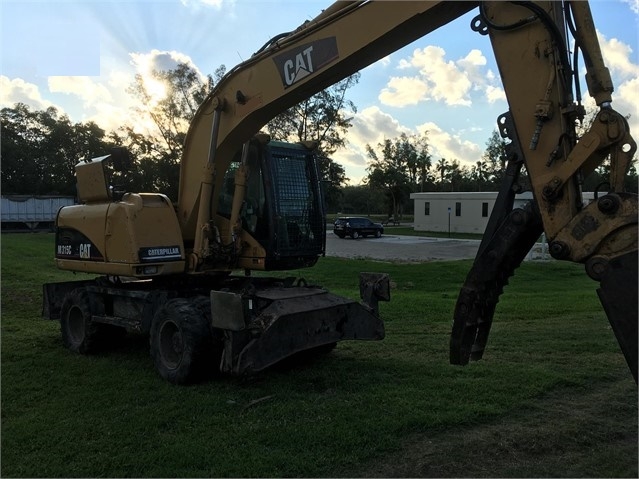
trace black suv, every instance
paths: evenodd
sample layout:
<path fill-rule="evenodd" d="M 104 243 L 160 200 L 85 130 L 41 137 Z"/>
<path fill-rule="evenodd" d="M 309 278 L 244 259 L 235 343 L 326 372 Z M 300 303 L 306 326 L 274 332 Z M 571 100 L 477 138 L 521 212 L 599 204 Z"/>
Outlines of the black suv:
<path fill-rule="evenodd" d="M 333 230 L 334 234 L 340 238 L 344 238 L 348 235 L 355 239 L 361 237 L 374 236 L 378 238 L 383 234 L 384 230 L 383 226 L 381 224 L 372 222 L 370 219 L 362 217 L 342 217 L 335 220 Z"/>

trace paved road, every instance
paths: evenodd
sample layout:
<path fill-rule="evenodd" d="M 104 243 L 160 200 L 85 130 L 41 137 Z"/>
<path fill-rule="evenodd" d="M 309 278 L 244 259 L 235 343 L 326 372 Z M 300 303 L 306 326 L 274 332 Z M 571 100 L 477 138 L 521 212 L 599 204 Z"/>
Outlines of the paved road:
<path fill-rule="evenodd" d="M 405 236 L 386 234 L 379 238 L 361 238 L 354 240 L 348 237 L 343 239 L 339 238 L 328 230 L 326 252 L 327 256 L 350 258 L 368 258 L 381 260 L 415 262 L 462 259 L 474 259 L 480 243 L 480 240 L 467 240 L 440 238 L 432 238 L 412 236 Z"/>

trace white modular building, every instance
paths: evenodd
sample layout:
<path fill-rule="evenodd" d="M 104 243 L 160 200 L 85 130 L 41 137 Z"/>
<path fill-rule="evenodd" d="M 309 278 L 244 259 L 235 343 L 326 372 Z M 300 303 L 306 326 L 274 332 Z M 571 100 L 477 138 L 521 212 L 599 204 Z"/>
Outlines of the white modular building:
<path fill-rule="evenodd" d="M 429 192 L 427 193 L 412 193 L 410 197 L 414 202 L 414 230 L 419 231 L 449 232 L 460 233 L 474 233 L 483 234 L 497 197 L 498 192 Z M 533 199 L 532 192 L 525 192 L 515 197 L 514 209 Z M 584 202 L 589 203 L 594 197 L 594 192 L 583 193 Z"/>

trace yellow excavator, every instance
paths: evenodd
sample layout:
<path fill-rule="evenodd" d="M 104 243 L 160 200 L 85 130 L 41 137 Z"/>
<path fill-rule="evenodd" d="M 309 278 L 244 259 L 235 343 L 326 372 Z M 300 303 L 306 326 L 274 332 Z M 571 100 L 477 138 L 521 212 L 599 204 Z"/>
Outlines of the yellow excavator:
<path fill-rule="evenodd" d="M 474 263 L 460 292 L 454 315 L 450 346 L 450 362 L 462 365 L 482 357 L 498 299 L 506 283 L 539 236 L 545 232 L 553 258 L 585 264 L 586 273 L 600 284 L 598 294 L 632 373 L 637 379 L 637 195 L 624 192 L 623 183 L 636 149 L 625 118 L 611 107 L 613 85 L 602 56 L 588 2 L 582 1 L 489 2 L 437 1 L 359 1 L 337 2 L 293 31 L 277 36 L 221 79 L 195 113 L 185 141 L 177 203 L 158 193 L 135 193 L 111 184 L 110 172 L 127 167 L 127 151 L 115 148 L 110 155 L 79 162 L 76 168 L 79 205 L 62 208 L 57 216 L 55 262 L 60 269 L 101 275 L 94 279 L 44 285 L 44 317 L 60 320 L 64 345 L 75 352 L 87 353 L 125 328 L 148 333 L 155 366 L 162 377 L 174 383 L 187 383 L 209 369 L 238 375 L 258 371 L 300 351 L 329 349 L 341 339 L 382 339 L 385 328 L 378 312 L 378 300 L 390 300 L 389 279 L 385 274 L 363 273 L 360 278 L 361 303 L 337 296 L 301 280 L 251 276 L 250 271 L 292 270 L 313 265 L 325 251 L 325 222 L 319 177 L 313 145 L 275 142 L 259 132 L 270 119 L 299 102 L 474 9 L 477 13 L 470 28 L 490 38 L 510 108 L 496 120 L 501 136 L 509 142 L 506 175 Z M 584 118 L 578 75 L 579 52 L 585 63 L 587 88 L 600 109 L 589 130 L 579 137 L 575 126 Z M 584 179 L 608 158 L 612 173 L 595 201 L 586 205 L 580 189 Z M 521 169 L 525 169 L 535 200 L 525 207 L 513 209 L 514 195 L 523 188 Z"/>

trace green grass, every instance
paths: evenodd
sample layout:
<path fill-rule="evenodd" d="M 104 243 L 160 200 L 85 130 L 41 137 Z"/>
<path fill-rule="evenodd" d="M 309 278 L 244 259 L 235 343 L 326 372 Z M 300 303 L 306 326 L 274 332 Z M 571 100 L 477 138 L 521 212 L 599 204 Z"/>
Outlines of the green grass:
<path fill-rule="evenodd" d="M 92 356 L 76 356 L 63 348 L 57 323 L 40 319 L 42 282 L 85 278 L 56 270 L 52 261 L 53 237 L 49 234 L 2 235 L 2 477 L 292 477 L 371 477 L 375 476 L 488 477 L 637 477 L 637 391 L 595 293 L 595 284 L 586 277 L 581 266 L 556 262 L 526 263 L 516 273 L 500 302 L 484 359 L 465 368 L 448 365 L 448 340 L 456 296 L 470 266 L 469 261 L 404 264 L 323 258 L 316 267 L 299 272 L 307 279 L 348 297 L 357 297 L 357 274 L 361 271 L 389 272 L 394 285 L 391 302 L 380 304 L 388 336 L 381 342 L 341 342 L 334 352 L 309 364 L 275 368 L 251 378 L 218 380 L 188 387 L 175 387 L 161 380 L 152 367 L 146 338 L 131 336 L 110 351 Z"/>

